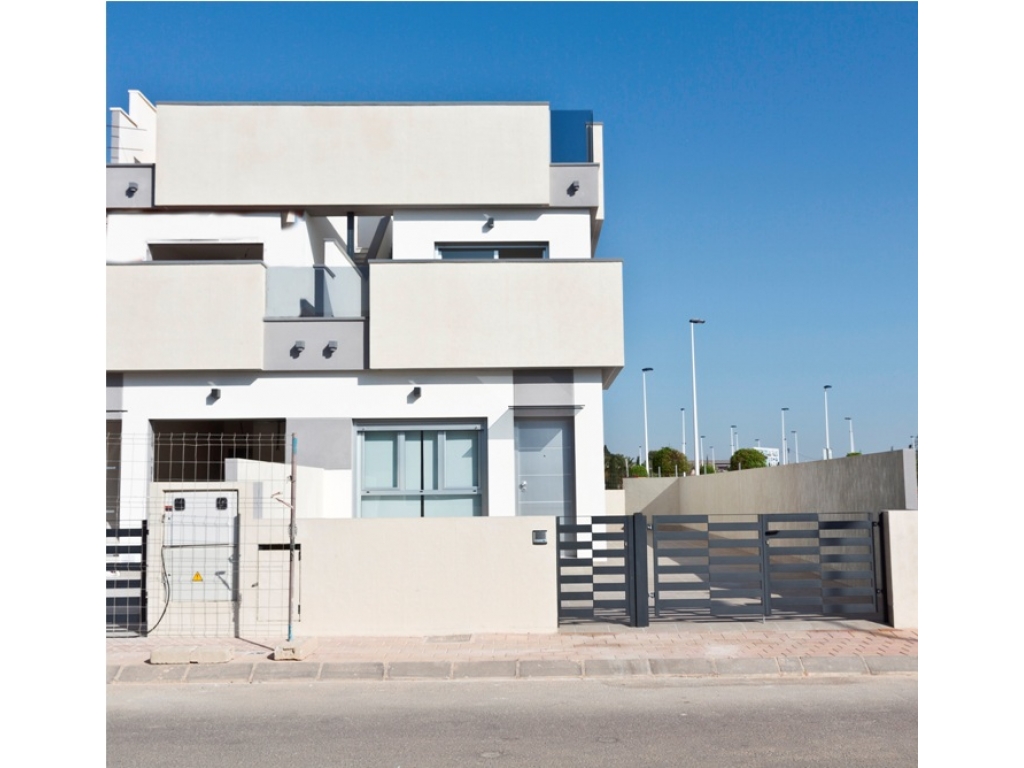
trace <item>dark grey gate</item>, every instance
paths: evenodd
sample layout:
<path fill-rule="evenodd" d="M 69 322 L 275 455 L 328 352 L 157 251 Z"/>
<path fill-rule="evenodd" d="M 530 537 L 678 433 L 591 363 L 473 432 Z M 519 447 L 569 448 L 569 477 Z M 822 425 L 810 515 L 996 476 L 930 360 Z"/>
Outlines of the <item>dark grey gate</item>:
<path fill-rule="evenodd" d="M 885 610 L 881 563 L 880 514 L 874 513 L 820 514 L 812 513 L 709 517 L 705 515 L 659 516 L 652 517 L 654 611 L 657 618 L 680 618 L 756 616 L 845 616 L 883 621 Z"/>
<path fill-rule="evenodd" d="M 587 518 L 559 518 L 557 522 L 558 554 L 558 620 L 591 620 L 624 623 L 634 626 L 648 626 L 649 620 L 647 567 L 646 520 L 641 513 L 630 516 L 599 516 Z"/>
<path fill-rule="evenodd" d="M 144 521 L 135 526 L 122 528 L 106 528 L 106 632 L 108 636 L 145 634 L 147 618 L 147 596 L 145 588 L 147 525 Z"/>

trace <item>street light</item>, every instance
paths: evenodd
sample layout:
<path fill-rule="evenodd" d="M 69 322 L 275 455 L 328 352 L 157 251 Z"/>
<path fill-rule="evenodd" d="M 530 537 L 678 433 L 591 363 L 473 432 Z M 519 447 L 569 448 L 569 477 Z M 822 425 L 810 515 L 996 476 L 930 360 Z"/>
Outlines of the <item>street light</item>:
<path fill-rule="evenodd" d="M 797 431 L 793 429 L 792 433 L 794 436 L 794 455 L 795 463 L 799 463 L 798 437 Z"/>
<path fill-rule="evenodd" d="M 845 420 L 849 422 L 850 453 L 851 454 L 855 453 L 854 440 L 853 423 L 851 417 L 845 417 Z"/>
<path fill-rule="evenodd" d="M 693 415 L 694 425 L 695 443 L 697 442 L 696 438 L 699 433 L 697 402 L 697 393 L 695 363 L 694 326 L 697 324 L 703 324 L 706 322 L 702 319 L 691 318 L 689 321 L 691 333 L 691 358 L 693 393 Z M 695 455 L 695 467 L 699 466 L 700 457 Z M 695 452 L 699 446 L 695 445 Z M 699 473 L 699 470 L 695 470 L 695 474 Z"/>
<path fill-rule="evenodd" d="M 738 449 L 738 443 L 735 430 L 736 430 L 736 425 L 731 425 L 730 428 L 730 456 L 735 453 Z"/>
<path fill-rule="evenodd" d="M 682 435 L 681 451 L 684 456 L 686 455 L 686 441 L 685 418 L 685 408 L 680 407 L 681 415 L 681 437 Z"/>
<path fill-rule="evenodd" d="M 781 408 L 782 442 L 782 464 L 785 465 L 788 463 L 787 458 L 788 448 L 788 444 L 786 436 L 785 419 L 785 413 L 790 409 L 787 407 Z"/>
<path fill-rule="evenodd" d="M 699 439 L 700 459 L 700 463 L 698 471 L 699 474 L 703 474 L 704 464 L 706 463 L 705 458 L 703 447 L 703 441 L 705 436 L 700 435 Z"/>
<path fill-rule="evenodd" d="M 647 412 L 647 399 L 646 376 L 648 372 L 653 372 L 654 368 L 649 367 L 642 368 L 643 386 L 643 401 L 644 423 L 644 457 L 645 469 L 650 476 L 649 459 L 648 427 Z"/>
<path fill-rule="evenodd" d="M 824 457 L 827 461 L 832 458 L 832 452 L 830 446 L 828 411 L 828 391 L 833 387 L 830 385 L 824 385 L 824 399 L 825 421 L 825 453 Z"/>

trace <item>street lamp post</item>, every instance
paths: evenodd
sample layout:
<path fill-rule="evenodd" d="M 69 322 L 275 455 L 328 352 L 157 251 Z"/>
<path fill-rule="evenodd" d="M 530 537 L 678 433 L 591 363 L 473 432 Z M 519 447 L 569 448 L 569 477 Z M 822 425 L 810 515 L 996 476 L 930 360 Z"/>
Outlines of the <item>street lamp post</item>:
<path fill-rule="evenodd" d="M 799 463 L 798 437 L 797 431 L 793 429 L 792 433 L 794 436 L 794 463 Z"/>
<path fill-rule="evenodd" d="M 685 408 L 680 407 L 681 415 L 681 435 L 682 439 L 681 446 L 681 451 L 684 456 L 686 455 L 686 440 L 685 417 Z"/>
<path fill-rule="evenodd" d="M 824 457 L 827 461 L 832 458 L 832 453 L 830 445 L 828 411 L 828 393 L 832 386 L 830 385 L 824 385 L 824 401 L 825 423 L 825 453 Z"/>
<path fill-rule="evenodd" d="M 698 474 L 703 474 L 704 466 L 706 462 L 703 447 L 703 441 L 705 436 L 701 435 L 699 437 L 699 444 L 700 462 L 698 470 Z"/>
<path fill-rule="evenodd" d="M 653 372 L 654 368 L 649 367 L 642 368 L 643 386 L 643 402 L 644 424 L 644 457 L 645 469 L 650 476 L 649 457 L 648 427 L 647 410 L 647 399 L 646 376 L 648 372 Z"/>
<path fill-rule="evenodd" d="M 738 449 L 738 442 L 736 436 L 736 425 L 730 425 L 730 458 Z"/>
<path fill-rule="evenodd" d="M 696 445 L 699 432 L 697 401 L 697 393 L 695 363 L 695 353 L 694 328 L 696 324 L 704 324 L 706 320 L 694 318 L 689 319 L 691 334 L 691 362 L 692 374 L 693 396 L 693 414 L 695 441 L 695 454 L 699 446 Z M 700 455 L 695 455 L 695 467 L 694 473 L 699 475 L 699 469 Z"/>
<path fill-rule="evenodd" d="M 845 420 L 849 422 L 850 453 L 852 454 L 855 453 L 855 448 L 853 426 L 852 417 L 845 417 Z"/>
<path fill-rule="evenodd" d="M 790 409 L 784 406 L 781 410 L 782 445 L 782 456 L 781 463 L 785 466 L 788 462 L 787 458 L 788 450 L 788 444 L 786 435 L 785 418 L 785 413 Z"/>

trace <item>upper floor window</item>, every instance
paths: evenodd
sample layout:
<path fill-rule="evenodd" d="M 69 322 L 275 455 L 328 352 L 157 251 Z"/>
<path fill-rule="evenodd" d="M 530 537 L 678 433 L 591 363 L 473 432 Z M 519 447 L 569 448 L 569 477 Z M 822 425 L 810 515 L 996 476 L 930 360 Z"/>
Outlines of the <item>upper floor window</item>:
<path fill-rule="evenodd" d="M 263 243 L 253 243 L 198 241 L 182 242 L 150 243 L 148 247 L 152 261 L 227 261 L 238 260 L 263 261 Z"/>
<path fill-rule="evenodd" d="M 438 255 L 441 259 L 464 260 L 523 259 L 543 259 L 548 258 L 548 243 L 518 243 L 484 244 L 461 243 L 457 244 L 437 244 L 436 249 Z"/>

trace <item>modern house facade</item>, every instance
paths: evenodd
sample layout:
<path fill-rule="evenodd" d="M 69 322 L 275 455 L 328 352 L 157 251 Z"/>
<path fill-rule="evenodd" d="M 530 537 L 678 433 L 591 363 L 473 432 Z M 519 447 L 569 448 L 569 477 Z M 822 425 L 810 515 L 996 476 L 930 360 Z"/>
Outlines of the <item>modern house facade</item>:
<path fill-rule="evenodd" d="M 602 394 L 623 367 L 622 262 L 594 256 L 603 221 L 603 127 L 587 112 L 554 112 L 546 103 L 428 104 L 153 104 L 133 90 L 127 110 L 113 109 L 107 184 L 107 434 L 145 436 L 148 462 L 129 463 L 108 454 L 108 524 L 145 520 L 147 506 L 123 502 L 146 497 L 156 483 L 224 482 L 232 470 L 205 459 L 201 441 L 169 441 L 167 435 L 242 436 L 274 446 L 271 458 L 249 452 L 248 441 L 234 442 L 230 458 L 289 463 L 295 434 L 298 466 L 317 471 L 318 493 L 301 509 L 301 516 L 326 518 L 575 516 L 604 513 Z"/>

